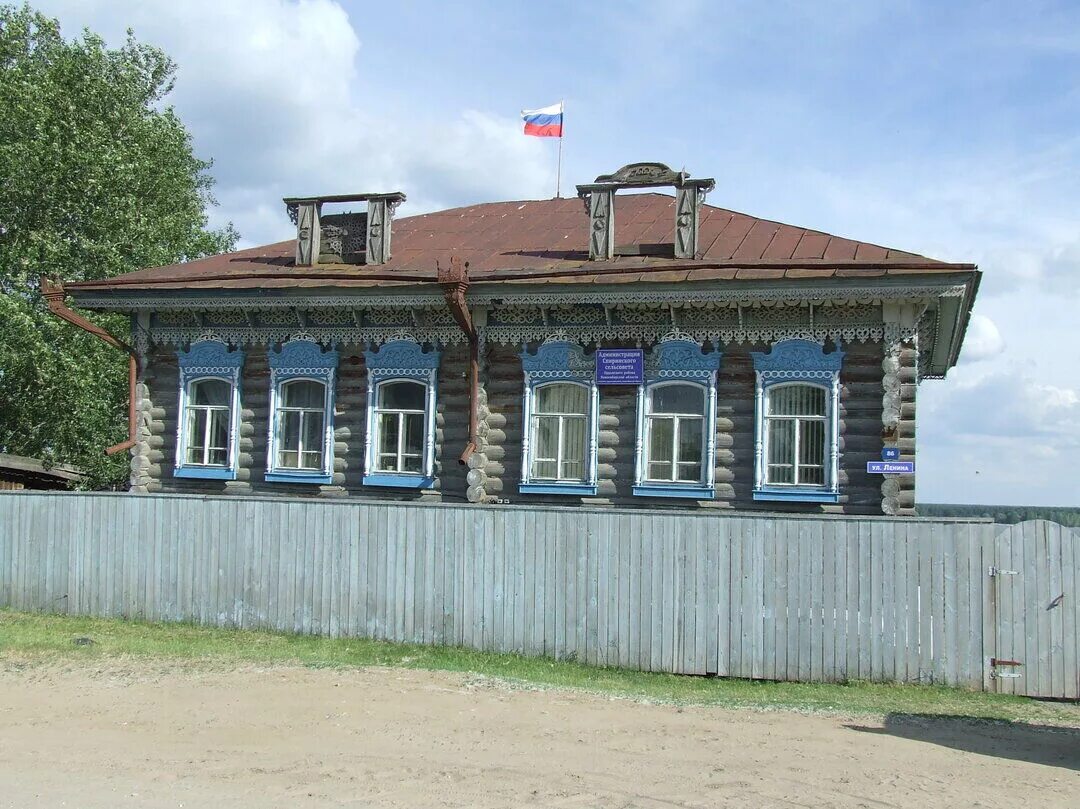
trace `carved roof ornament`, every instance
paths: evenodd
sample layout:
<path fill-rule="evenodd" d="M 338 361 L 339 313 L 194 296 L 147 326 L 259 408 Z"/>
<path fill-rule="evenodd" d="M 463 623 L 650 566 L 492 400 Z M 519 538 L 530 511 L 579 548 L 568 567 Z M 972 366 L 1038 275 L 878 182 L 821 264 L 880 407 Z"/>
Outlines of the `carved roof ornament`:
<path fill-rule="evenodd" d="M 360 263 L 370 265 L 383 264 L 390 260 L 391 223 L 395 210 L 407 197 L 401 192 L 391 192 L 284 198 L 290 219 L 297 227 L 296 266 L 312 266 L 322 263 Z M 326 203 L 345 203 L 366 201 L 366 214 L 353 214 L 329 216 L 323 221 L 322 206 Z"/>
<path fill-rule="evenodd" d="M 610 260 L 616 257 L 615 230 L 615 191 L 627 188 L 671 187 L 675 190 L 676 204 L 674 254 L 675 259 L 697 259 L 700 210 L 707 193 L 715 188 L 715 180 L 711 178 L 692 178 L 685 170 L 675 171 L 664 163 L 644 162 L 625 165 L 612 174 L 599 175 L 594 183 L 577 185 L 578 196 L 584 201 L 589 219 L 589 260 Z"/>

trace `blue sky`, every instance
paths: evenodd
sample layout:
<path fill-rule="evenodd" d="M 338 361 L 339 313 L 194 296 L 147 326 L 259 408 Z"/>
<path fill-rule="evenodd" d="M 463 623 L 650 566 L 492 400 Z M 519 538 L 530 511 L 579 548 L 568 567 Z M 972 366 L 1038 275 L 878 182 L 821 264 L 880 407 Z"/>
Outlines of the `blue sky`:
<path fill-rule="evenodd" d="M 172 102 L 191 129 L 199 155 L 215 160 L 219 221 L 233 221 L 248 245 L 289 238 L 281 196 L 401 188 L 410 198 L 401 215 L 470 202 L 552 196 L 555 142 L 521 136 L 516 111 L 566 100 L 563 190 L 632 161 L 659 160 L 718 180 L 710 203 L 940 258 L 977 262 L 986 274 L 962 361 L 946 381 L 928 381 L 919 389 L 919 499 L 926 501 L 1080 505 L 1080 355 L 1073 329 L 1080 293 L 1080 4 L 1027 2 L 693 2 L 357 2 L 326 0 L 142 0 L 40 0 L 37 7 L 59 18 L 69 36 L 86 25 L 119 43 L 126 28 L 167 50 L 181 66 Z"/>

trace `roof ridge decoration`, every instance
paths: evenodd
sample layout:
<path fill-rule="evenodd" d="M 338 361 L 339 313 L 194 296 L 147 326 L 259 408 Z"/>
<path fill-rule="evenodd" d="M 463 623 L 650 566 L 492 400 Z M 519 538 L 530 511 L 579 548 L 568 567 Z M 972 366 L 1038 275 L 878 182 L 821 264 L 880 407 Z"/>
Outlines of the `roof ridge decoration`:
<path fill-rule="evenodd" d="M 693 259 L 697 257 L 700 214 L 707 193 L 715 188 L 715 180 L 711 178 L 691 178 L 685 170 L 676 172 L 664 163 L 630 163 L 610 174 L 599 175 L 594 183 L 577 185 L 578 196 L 585 202 L 586 211 L 590 218 L 589 233 L 589 257 L 591 261 L 615 259 L 615 232 L 614 197 L 617 190 L 631 188 L 673 187 L 675 191 L 675 229 L 674 258 Z"/>

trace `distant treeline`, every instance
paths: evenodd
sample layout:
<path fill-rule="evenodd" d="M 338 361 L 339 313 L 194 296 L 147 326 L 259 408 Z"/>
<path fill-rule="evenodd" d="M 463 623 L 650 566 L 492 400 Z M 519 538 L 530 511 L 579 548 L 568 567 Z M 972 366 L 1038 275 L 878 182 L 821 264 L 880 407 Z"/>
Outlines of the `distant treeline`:
<path fill-rule="evenodd" d="M 920 516 L 935 517 L 958 517 L 962 518 L 979 517 L 989 518 L 999 524 L 1014 524 L 1030 520 L 1040 519 L 1053 521 L 1065 526 L 1080 527 L 1080 508 L 1076 507 L 1003 506 L 989 505 L 935 504 L 918 504 L 917 511 Z"/>

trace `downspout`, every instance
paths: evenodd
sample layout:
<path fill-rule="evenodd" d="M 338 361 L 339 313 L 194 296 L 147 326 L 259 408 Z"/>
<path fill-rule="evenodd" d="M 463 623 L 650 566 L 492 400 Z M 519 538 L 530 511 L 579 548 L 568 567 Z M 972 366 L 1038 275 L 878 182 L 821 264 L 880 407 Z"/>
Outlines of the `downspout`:
<path fill-rule="evenodd" d="M 52 282 L 43 276 L 40 280 L 40 288 L 48 309 L 52 314 L 103 340 L 110 345 L 128 353 L 129 357 L 128 383 L 129 391 L 128 422 L 128 439 L 106 449 L 105 454 L 110 456 L 130 449 L 135 446 L 137 426 L 136 405 L 137 353 L 132 347 L 66 306 L 64 301 L 65 293 L 62 283 Z"/>
<path fill-rule="evenodd" d="M 469 346 L 469 365 L 468 369 L 469 389 L 469 440 L 458 461 L 465 465 L 476 450 L 478 445 L 479 372 L 479 338 L 464 296 L 469 286 L 468 265 L 463 263 L 458 256 L 452 256 L 448 269 L 437 264 L 438 282 L 443 286 L 445 298 L 455 320 L 467 337 Z"/>

